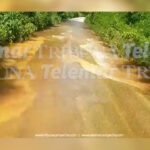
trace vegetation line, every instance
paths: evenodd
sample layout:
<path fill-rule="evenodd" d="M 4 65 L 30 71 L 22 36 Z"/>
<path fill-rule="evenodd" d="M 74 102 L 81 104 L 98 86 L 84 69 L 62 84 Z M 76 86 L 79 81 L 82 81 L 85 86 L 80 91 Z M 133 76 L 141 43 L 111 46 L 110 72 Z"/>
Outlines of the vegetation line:
<path fill-rule="evenodd" d="M 89 13 L 86 18 L 86 22 L 92 30 L 93 30 L 106 42 L 111 46 L 113 46 L 121 57 L 126 57 L 129 59 L 135 60 L 140 64 L 144 64 L 149 65 L 150 63 L 150 43 L 149 45 L 150 39 L 150 13 L 148 12 L 125 12 L 119 13 L 105 12 L 99 12 L 95 13 Z"/>
<path fill-rule="evenodd" d="M 31 34 L 35 32 L 36 31 L 42 30 L 48 27 L 53 26 L 68 18 L 77 17 L 82 14 L 78 13 L 68 12 L 3 12 L 5 13 L 0 13 L 0 45 L 5 45 L 9 43 L 27 40 Z"/>

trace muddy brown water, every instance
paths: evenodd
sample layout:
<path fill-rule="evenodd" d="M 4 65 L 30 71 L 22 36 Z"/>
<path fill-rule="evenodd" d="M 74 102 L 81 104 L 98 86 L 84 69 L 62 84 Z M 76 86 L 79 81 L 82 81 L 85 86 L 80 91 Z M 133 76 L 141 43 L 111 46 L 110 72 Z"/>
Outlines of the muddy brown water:
<path fill-rule="evenodd" d="M 91 135 L 94 134 L 98 136 L 109 135 L 121 135 L 121 137 L 150 137 L 150 102 L 149 85 L 148 80 L 141 81 L 137 79 L 136 70 L 132 70 L 130 78 L 128 77 L 125 69 L 122 69 L 121 65 L 127 63 L 126 60 L 114 56 L 109 48 L 104 46 L 97 36 L 82 22 L 82 18 L 78 18 L 37 33 L 30 40 L 23 43 L 18 43 L 13 46 L 32 47 L 26 59 L 9 59 L 4 62 L 4 66 L 15 66 L 20 72 L 24 79 L 18 79 L 16 74 L 11 75 L 12 79 L 0 80 L 0 137 L 34 137 L 38 135 L 46 134 L 50 135 L 59 134 L 82 136 L 87 134 Z M 107 73 L 114 67 L 118 69 L 116 72 L 110 75 Z M 40 46 L 43 46 L 41 54 L 36 48 Z M 62 46 L 66 50 L 62 58 Z M 68 53 L 70 49 L 72 54 Z"/>

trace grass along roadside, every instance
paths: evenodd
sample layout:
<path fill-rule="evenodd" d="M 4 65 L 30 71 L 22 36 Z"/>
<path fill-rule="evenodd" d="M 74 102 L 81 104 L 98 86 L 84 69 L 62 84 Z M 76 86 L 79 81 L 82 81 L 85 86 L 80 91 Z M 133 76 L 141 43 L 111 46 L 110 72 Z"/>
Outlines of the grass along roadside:
<path fill-rule="evenodd" d="M 150 38 L 150 13 L 148 12 L 121 12 L 117 13 L 107 12 L 99 12 L 95 13 L 89 13 L 86 18 L 86 24 L 99 35 L 102 40 L 109 44 L 109 46 L 113 46 L 117 52 L 119 56 L 124 57 L 128 58 L 127 59 L 136 61 L 139 64 L 149 65 L 150 63 L 150 44 L 149 46 Z"/>

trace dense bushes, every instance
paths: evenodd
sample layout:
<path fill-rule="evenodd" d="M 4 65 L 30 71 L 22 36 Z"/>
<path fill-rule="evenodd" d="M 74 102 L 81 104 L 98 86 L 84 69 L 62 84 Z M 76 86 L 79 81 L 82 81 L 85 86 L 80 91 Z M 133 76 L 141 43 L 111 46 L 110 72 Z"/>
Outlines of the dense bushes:
<path fill-rule="evenodd" d="M 126 43 L 135 43 L 136 46 L 140 47 L 144 47 L 144 46 L 146 42 L 150 42 L 150 13 L 130 12 L 126 13 L 112 13 L 101 12 L 97 13 L 89 13 L 87 17 L 86 18 L 86 23 L 105 41 L 109 44 L 115 47 L 118 52 L 120 56 L 125 56 L 126 52 L 124 48 L 123 48 Z M 144 52 L 142 57 L 137 59 L 137 61 L 142 63 L 143 62 L 147 64 L 150 64 L 150 53 L 149 50 L 145 59 L 144 55 L 145 56 Z M 132 51 L 134 48 L 133 46 Z"/>
<path fill-rule="evenodd" d="M 9 12 L 7 13 L 0 13 L 0 45 L 5 44 L 12 42 L 21 41 L 26 40 L 34 31 L 45 29 L 46 27 L 54 25 L 62 20 L 61 16 L 58 15 L 58 13 L 52 12 L 13 12 Z"/>
<path fill-rule="evenodd" d="M 37 13 L 33 13 L 31 18 L 31 22 L 37 27 L 37 30 L 40 30 L 44 29 L 49 26 L 55 25 L 55 24 L 60 22 L 61 21 L 61 17 L 57 14 L 59 13 L 53 13 L 41 12 L 43 13 L 39 12 L 35 12 Z"/>
<path fill-rule="evenodd" d="M 32 24 L 30 22 L 29 18 L 26 16 L 20 13 L 1 13 L 0 16 L 0 42 L 2 43 L 11 42 L 24 39 L 28 36 L 27 35 L 35 31 L 36 29 L 36 27 Z"/>
<path fill-rule="evenodd" d="M 26 40 L 33 32 L 40 30 L 42 30 L 50 26 L 52 26 L 56 24 L 62 22 L 60 21 L 65 20 L 69 18 L 81 16 L 82 14 L 83 13 L 73 12 L 3 12 L 5 13 L 0 13 L 0 45 L 1 45 L 13 42 Z"/>

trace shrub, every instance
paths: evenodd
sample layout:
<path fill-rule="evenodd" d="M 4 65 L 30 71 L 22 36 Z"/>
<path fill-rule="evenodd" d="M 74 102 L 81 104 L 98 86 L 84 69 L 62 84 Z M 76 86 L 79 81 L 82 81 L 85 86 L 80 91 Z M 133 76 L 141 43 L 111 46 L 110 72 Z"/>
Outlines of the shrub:
<path fill-rule="evenodd" d="M 150 13 L 135 12 L 121 13 L 114 13 L 101 12 L 97 13 L 90 13 L 87 15 L 86 20 L 85 22 L 105 41 L 109 44 L 114 46 L 118 52 L 120 56 L 124 56 L 125 54 L 125 49 L 123 49 L 123 45 L 127 43 L 134 43 L 139 46 L 145 46 L 143 45 L 147 42 L 150 42 Z M 144 57 L 137 61 L 140 63 L 143 62 L 146 64 L 150 63 L 150 54 L 149 57 L 145 59 Z M 148 52 L 149 54 L 150 52 L 150 51 Z"/>
<path fill-rule="evenodd" d="M 9 12 L 5 13 L 0 13 L 0 45 L 12 42 L 21 41 L 28 39 L 29 36 L 34 32 L 38 30 L 42 30 L 50 26 L 52 26 L 56 24 L 61 22 L 62 18 L 63 19 L 59 13 L 53 12 Z M 64 13 L 64 15 L 66 14 L 68 13 Z"/>

